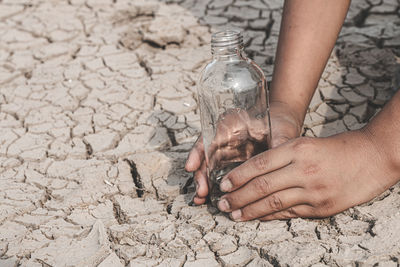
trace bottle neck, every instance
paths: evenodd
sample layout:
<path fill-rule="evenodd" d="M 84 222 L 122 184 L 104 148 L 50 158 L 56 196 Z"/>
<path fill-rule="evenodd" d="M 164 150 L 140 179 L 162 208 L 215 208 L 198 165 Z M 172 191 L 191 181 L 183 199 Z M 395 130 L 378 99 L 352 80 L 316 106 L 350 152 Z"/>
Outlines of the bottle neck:
<path fill-rule="evenodd" d="M 239 45 L 235 45 L 237 46 L 221 47 L 212 47 L 212 49 L 211 51 L 213 59 L 222 60 L 240 59 L 244 57 L 244 53 L 243 46 Z"/>
<path fill-rule="evenodd" d="M 224 31 L 217 32 L 212 35 L 211 42 L 211 51 L 214 59 L 223 60 L 232 60 L 236 58 L 239 59 L 244 57 L 243 46 L 243 38 L 241 32 L 237 30 L 226 30 Z"/>

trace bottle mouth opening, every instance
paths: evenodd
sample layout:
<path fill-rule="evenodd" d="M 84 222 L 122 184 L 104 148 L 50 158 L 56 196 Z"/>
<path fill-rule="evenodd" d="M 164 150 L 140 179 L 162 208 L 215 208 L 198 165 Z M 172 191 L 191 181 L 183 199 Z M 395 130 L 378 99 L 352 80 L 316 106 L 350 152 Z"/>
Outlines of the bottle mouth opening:
<path fill-rule="evenodd" d="M 243 37 L 240 31 L 238 30 L 230 29 L 228 30 L 220 31 L 212 34 L 211 39 L 211 44 L 212 48 L 222 47 L 226 47 L 236 45 L 243 45 Z"/>

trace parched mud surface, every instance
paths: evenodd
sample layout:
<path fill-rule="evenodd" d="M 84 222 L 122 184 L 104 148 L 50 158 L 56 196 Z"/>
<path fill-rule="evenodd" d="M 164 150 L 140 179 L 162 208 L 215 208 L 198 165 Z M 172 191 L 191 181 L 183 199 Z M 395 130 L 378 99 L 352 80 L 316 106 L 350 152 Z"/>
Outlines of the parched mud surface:
<path fill-rule="evenodd" d="M 0 0 L 0 266 L 276 266 L 399 266 L 400 248 L 400 187 L 395 186 L 373 201 L 328 219 L 237 223 L 207 206 L 195 207 L 189 205 L 193 194 L 192 176 L 183 170 L 185 158 L 200 130 L 196 96 L 196 81 L 202 65 L 210 58 L 209 47 L 210 32 L 227 25 L 245 29 L 247 52 L 271 76 L 281 16 L 281 1 L 201 0 L 182 0 L 175 3 L 139 0 L 84 0 L 54 1 Z M 305 136 L 324 136 L 361 127 L 382 107 L 400 85 L 400 35 L 399 2 L 394 0 L 366 1 L 354 0 L 345 24 L 309 109 L 305 123 Z"/>

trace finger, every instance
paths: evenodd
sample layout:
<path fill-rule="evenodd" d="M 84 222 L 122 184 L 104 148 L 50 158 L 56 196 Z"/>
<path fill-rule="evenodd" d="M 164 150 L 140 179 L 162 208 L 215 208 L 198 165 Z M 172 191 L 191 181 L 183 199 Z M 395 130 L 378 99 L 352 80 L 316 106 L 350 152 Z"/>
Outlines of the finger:
<path fill-rule="evenodd" d="M 262 199 L 277 192 L 287 189 L 294 188 L 302 188 L 303 182 L 298 178 L 299 176 L 295 174 L 295 169 L 291 166 L 287 166 L 287 167 L 271 173 L 264 175 L 259 176 L 253 179 L 239 189 L 230 193 L 225 195 L 221 200 L 223 202 L 222 207 L 229 207 L 229 209 L 221 210 L 227 212 L 238 209 L 256 201 Z"/>
<path fill-rule="evenodd" d="M 217 134 L 210 145 L 207 152 L 208 154 L 208 158 L 212 158 L 216 153 L 222 149 L 234 150 L 235 149 L 244 144 L 247 140 L 246 134 L 242 132 L 236 135 L 232 135 L 228 133 L 224 134 Z"/>
<path fill-rule="evenodd" d="M 263 217 L 278 212 L 280 212 L 294 206 L 307 203 L 304 190 L 299 188 L 292 188 L 290 189 L 282 190 L 267 197 L 259 200 L 240 209 L 234 210 L 230 215 L 233 220 L 238 221 L 246 221 Z"/>
<path fill-rule="evenodd" d="M 204 151 L 203 140 L 202 135 L 200 135 L 189 154 L 188 158 L 186 162 L 185 167 L 186 171 L 191 172 L 196 171 L 200 166 L 202 161 L 204 161 Z"/>
<path fill-rule="evenodd" d="M 279 146 L 279 147 L 264 152 L 253 157 L 228 173 L 221 181 L 221 190 L 225 192 L 230 192 L 235 190 L 254 178 L 261 175 L 274 171 L 290 164 L 292 160 L 293 156 L 292 150 L 287 146 Z"/>
<path fill-rule="evenodd" d="M 206 198 L 201 198 L 197 196 L 196 195 L 193 199 L 193 202 L 197 205 L 201 205 L 205 203 L 206 202 Z"/>
<path fill-rule="evenodd" d="M 241 153 L 236 149 L 226 148 L 222 148 L 218 150 L 212 155 L 212 156 L 209 161 L 209 166 L 210 170 L 214 170 L 221 169 L 223 166 L 223 162 L 225 162 L 225 163 L 230 161 L 230 159 L 239 157 Z"/>
<path fill-rule="evenodd" d="M 200 168 L 196 171 L 194 177 L 196 185 L 196 196 L 200 198 L 205 198 L 208 194 L 208 190 L 209 186 L 208 185 L 207 174 L 206 165 L 205 161 L 203 161 Z"/>
<path fill-rule="evenodd" d="M 255 117 L 248 121 L 248 127 L 247 125 L 248 130 L 248 134 L 252 140 L 255 140 L 256 142 L 263 143 L 267 144 L 267 139 L 269 135 L 269 126 L 267 122 L 265 117 L 259 118 Z"/>
<path fill-rule="evenodd" d="M 240 163 L 244 162 L 250 158 L 251 156 L 244 155 L 240 155 L 240 156 L 227 160 L 221 161 L 220 165 L 223 166 L 227 166 L 232 164 L 236 164 L 234 165 L 237 166 L 239 165 L 236 163 Z"/>
<path fill-rule="evenodd" d="M 265 124 L 265 119 L 250 118 L 248 112 L 243 110 L 238 113 L 236 112 L 227 114 L 224 118 L 219 120 L 218 122 L 216 134 L 207 151 L 208 157 L 209 159 L 218 151 L 224 148 L 231 149 L 238 149 L 245 144 L 252 144 L 252 149 L 251 154 L 254 155 L 254 151 L 260 152 L 265 150 L 267 147 L 267 142 L 268 128 Z M 244 149 L 244 151 L 248 151 L 248 149 Z"/>
<path fill-rule="evenodd" d="M 208 182 L 207 178 L 206 165 L 205 161 L 203 161 L 200 167 L 195 173 L 194 180 L 195 178 L 196 190 L 196 194 L 193 199 L 193 201 L 196 205 L 200 205 L 205 203 L 206 202 L 206 198 L 208 194 Z"/>
<path fill-rule="evenodd" d="M 238 156 L 229 158 L 222 159 L 220 164 L 223 166 L 226 166 L 230 164 L 235 163 L 243 162 L 249 159 L 254 155 L 259 153 L 262 151 L 258 151 L 259 148 L 255 147 L 258 145 L 251 142 L 249 142 L 245 144 L 244 149 L 238 148 L 237 149 L 238 153 L 234 153 Z"/>
<path fill-rule="evenodd" d="M 210 159 L 210 169 L 214 169 L 217 168 L 217 169 L 221 166 L 226 166 L 233 162 L 240 162 L 244 161 L 248 159 L 254 154 L 255 146 L 252 142 L 247 142 L 243 144 L 240 147 L 234 148 L 227 147 L 221 148 L 214 153 Z"/>
<path fill-rule="evenodd" d="M 241 110 L 238 113 L 236 110 L 232 110 L 221 116 L 218 121 L 217 126 L 215 137 L 209 147 L 208 155 L 212 154 L 220 148 L 226 146 L 232 147 L 236 147 L 240 145 L 248 139 L 247 124 L 249 117 L 247 111 Z"/>
<path fill-rule="evenodd" d="M 296 205 L 285 210 L 270 214 L 266 216 L 260 218 L 258 219 L 262 221 L 281 220 L 285 220 L 293 218 L 298 218 L 298 217 L 302 218 L 306 217 L 310 217 L 311 211 L 312 208 L 308 205 Z"/>

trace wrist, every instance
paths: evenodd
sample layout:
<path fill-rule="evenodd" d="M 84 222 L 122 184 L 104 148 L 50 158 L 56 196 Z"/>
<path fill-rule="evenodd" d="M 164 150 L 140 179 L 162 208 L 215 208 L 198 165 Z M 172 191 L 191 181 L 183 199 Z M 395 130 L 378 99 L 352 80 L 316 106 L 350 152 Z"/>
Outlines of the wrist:
<path fill-rule="evenodd" d="M 286 106 L 293 115 L 296 120 L 297 124 L 302 127 L 309 104 L 314 93 L 316 87 L 310 86 L 306 84 L 301 85 L 301 83 L 298 85 L 294 85 L 293 82 L 285 82 L 278 78 L 274 77 L 271 82 L 270 91 L 270 102 L 274 102 L 279 103 Z"/>
<path fill-rule="evenodd" d="M 380 136 L 380 132 L 375 130 L 373 126 L 368 125 L 363 128 L 357 131 L 365 141 L 367 149 L 373 156 L 374 163 L 381 169 L 385 170 L 385 174 L 380 177 L 376 177 L 380 184 L 385 190 L 399 181 L 400 173 L 400 156 L 396 152 L 396 148 L 393 144 L 388 137 Z"/>
<path fill-rule="evenodd" d="M 284 112 L 286 115 L 286 117 L 290 117 L 291 123 L 296 126 L 297 129 L 298 127 L 298 137 L 301 133 L 305 116 L 305 111 L 304 111 L 296 105 L 292 103 L 288 103 L 288 102 L 275 99 L 271 98 L 270 103 L 271 109 L 272 109 Z"/>
<path fill-rule="evenodd" d="M 376 150 L 377 156 L 384 159 L 382 168 L 386 168 L 388 175 L 385 176 L 391 177 L 388 182 L 390 186 L 394 184 L 399 180 L 400 174 L 400 138 L 399 134 L 400 128 L 400 122 L 398 118 L 398 115 L 400 111 L 400 94 L 398 91 L 385 106 L 365 127 L 360 130 L 368 139 L 372 143 Z"/>

